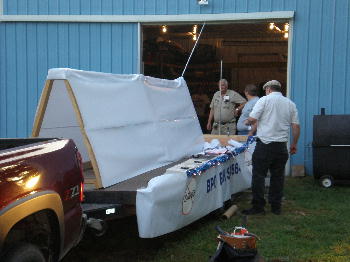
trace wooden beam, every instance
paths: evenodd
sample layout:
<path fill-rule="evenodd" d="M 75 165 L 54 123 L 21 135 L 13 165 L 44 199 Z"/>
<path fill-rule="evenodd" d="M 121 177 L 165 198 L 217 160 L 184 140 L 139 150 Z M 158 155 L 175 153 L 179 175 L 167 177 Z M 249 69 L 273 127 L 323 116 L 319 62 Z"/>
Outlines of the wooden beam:
<path fill-rule="evenodd" d="M 38 137 L 39 135 L 43 120 L 48 102 L 50 94 L 52 89 L 53 83 L 54 80 L 47 80 L 45 84 L 45 86 L 42 93 L 42 96 L 39 103 L 34 122 L 32 132 L 32 137 Z"/>

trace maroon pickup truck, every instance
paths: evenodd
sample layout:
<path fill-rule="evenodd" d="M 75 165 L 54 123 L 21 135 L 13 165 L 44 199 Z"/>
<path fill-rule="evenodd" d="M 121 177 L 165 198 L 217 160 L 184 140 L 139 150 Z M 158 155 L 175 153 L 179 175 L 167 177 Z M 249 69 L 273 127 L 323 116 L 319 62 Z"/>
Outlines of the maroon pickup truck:
<path fill-rule="evenodd" d="M 73 247 L 80 241 L 86 224 L 86 218 L 83 214 L 81 204 L 83 196 L 83 178 L 81 157 L 73 141 L 68 139 L 49 139 L 36 138 L 32 139 L 0 139 L 0 261 L 58 261 Z"/>

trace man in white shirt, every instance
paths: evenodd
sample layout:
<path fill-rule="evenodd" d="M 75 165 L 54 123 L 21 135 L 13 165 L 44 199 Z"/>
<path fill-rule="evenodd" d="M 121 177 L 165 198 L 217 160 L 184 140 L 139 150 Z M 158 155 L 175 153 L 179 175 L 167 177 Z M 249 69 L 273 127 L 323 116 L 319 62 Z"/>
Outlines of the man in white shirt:
<path fill-rule="evenodd" d="M 281 205 L 283 194 L 285 165 L 288 159 L 287 143 L 290 127 L 292 128 L 292 139 L 290 147 L 290 154 L 295 154 L 297 151 L 297 144 L 300 133 L 300 128 L 297 109 L 295 104 L 289 99 L 283 96 L 281 92 L 281 84 L 276 80 L 270 80 L 263 87 L 267 95 L 259 99 L 246 122 L 247 125 L 252 125 L 252 129 L 248 135 L 253 135 L 256 131 L 257 141 L 252 160 L 253 169 L 252 188 L 253 197 L 251 209 L 245 210 L 241 213 L 248 215 L 261 214 L 265 213 L 264 207 L 266 203 L 264 198 L 265 182 L 265 178 L 269 169 L 271 174 L 268 200 L 271 206 L 271 212 L 278 215 L 281 214 Z"/>

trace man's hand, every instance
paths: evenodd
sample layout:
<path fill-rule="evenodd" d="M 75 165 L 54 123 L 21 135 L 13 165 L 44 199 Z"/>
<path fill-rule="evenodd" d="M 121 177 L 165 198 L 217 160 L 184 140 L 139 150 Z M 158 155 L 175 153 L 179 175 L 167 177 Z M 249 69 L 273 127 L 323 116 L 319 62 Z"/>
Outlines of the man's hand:
<path fill-rule="evenodd" d="M 297 145 L 295 144 L 291 144 L 290 149 L 290 154 L 292 155 L 297 153 Z"/>
<path fill-rule="evenodd" d="M 247 117 L 249 118 L 245 120 L 244 123 L 246 125 L 253 125 L 257 123 L 257 119 L 251 117 Z"/>
<path fill-rule="evenodd" d="M 300 125 L 298 124 L 293 123 L 291 124 L 292 130 L 292 134 L 293 138 L 290 148 L 290 154 L 295 154 L 297 151 L 297 144 L 300 134 Z"/>
<path fill-rule="evenodd" d="M 208 122 L 207 125 L 207 129 L 209 132 L 212 128 L 212 126 L 211 122 Z"/>

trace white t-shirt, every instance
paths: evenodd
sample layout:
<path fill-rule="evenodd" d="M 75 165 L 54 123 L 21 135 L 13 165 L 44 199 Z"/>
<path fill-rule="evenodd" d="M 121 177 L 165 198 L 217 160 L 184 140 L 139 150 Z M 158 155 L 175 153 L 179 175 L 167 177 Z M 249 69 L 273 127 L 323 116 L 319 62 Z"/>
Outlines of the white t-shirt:
<path fill-rule="evenodd" d="M 291 124 L 299 124 L 298 112 L 295 104 L 289 99 L 285 97 L 279 92 L 273 92 L 268 95 L 263 97 L 258 100 L 249 116 L 253 118 L 258 120 L 257 131 L 257 136 L 263 143 L 267 144 L 273 142 L 287 142 L 288 140 L 289 131 Z"/>

